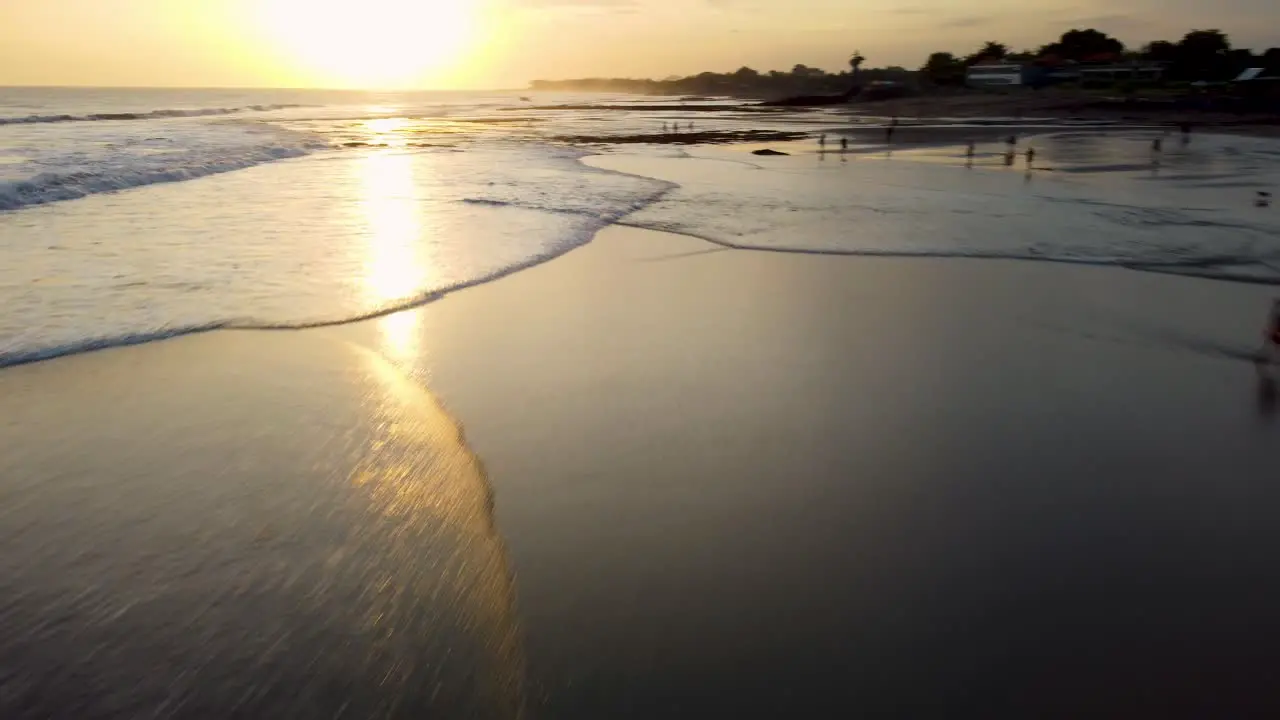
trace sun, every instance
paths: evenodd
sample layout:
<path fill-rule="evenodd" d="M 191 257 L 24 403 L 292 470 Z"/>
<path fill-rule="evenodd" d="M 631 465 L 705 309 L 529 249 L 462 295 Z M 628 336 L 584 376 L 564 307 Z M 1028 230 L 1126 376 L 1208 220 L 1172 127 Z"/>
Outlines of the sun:
<path fill-rule="evenodd" d="M 475 39 L 475 0 L 353 0 L 346 2 L 315 0 L 263 0 L 260 7 L 269 37 L 301 73 L 328 87 L 349 87 L 391 89 L 434 87 L 448 83 L 451 75 L 459 70 Z"/>

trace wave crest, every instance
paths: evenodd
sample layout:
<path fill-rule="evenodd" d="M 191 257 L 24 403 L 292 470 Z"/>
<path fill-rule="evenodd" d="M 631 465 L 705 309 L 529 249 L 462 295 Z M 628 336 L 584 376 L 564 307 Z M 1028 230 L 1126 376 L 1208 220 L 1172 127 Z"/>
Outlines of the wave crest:
<path fill-rule="evenodd" d="M 37 114 L 22 116 L 0 117 L 0 126 L 82 122 L 146 120 L 188 117 L 201 117 L 231 115 L 254 112 L 267 112 L 288 109 L 314 107 L 309 105 L 297 104 L 269 104 L 237 107 L 183 109 L 159 109 L 143 112 L 114 113 L 109 112 L 80 115 L 62 114 L 43 115 Z"/>

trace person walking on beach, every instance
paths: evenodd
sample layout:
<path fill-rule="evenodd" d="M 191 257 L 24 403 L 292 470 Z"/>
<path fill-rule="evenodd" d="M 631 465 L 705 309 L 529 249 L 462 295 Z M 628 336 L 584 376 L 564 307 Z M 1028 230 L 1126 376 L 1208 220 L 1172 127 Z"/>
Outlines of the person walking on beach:
<path fill-rule="evenodd" d="M 1184 146 L 1190 144 L 1191 138 L 1192 126 L 1190 122 L 1185 122 L 1185 121 L 1178 124 L 1181 132 L 1181 142 Z"/>
<path fill-rule="evenodd" d="M 885 129 L 885 136 L 886 144 L 892 144 L 893 138 L 899 122 L 897 116 L 893 116 Z"/>
<path fill-rule="evenodd" d="M 1259 364 L 1273 364 L 1280 360 L 1280 298 L 1276 298 L 1271 306 L 1266 325 L 1263 330 L 1264 342 L 1258 353 L 1257 360 Z"/>
<path fill-rule="evenodd" d="M 818 142 L 820 150 L 825 150 L 826 142 L 826 134 L 822 133 L 819 137 Z"/>
<path fill-rule="evenodd" d="M 848 147 L 848 138 L 841 138 L 840 142 L 841 148 L 841 153 L 847 153 Z"/>
<path fill-rule="evenodd" d="M 1013 166 L 1016 155 L 1017 136 L 1012 134 L 1007 136 L 1005 141 L 1007 150 L 1005 156 L 1005 165 L 1010 167 Z"/>
<path fill-rule="evenodd" d="M 1026 158 L 1026 165 L 1028 169 L 1031 169 L 1033 165 L 1035 156 L 1035 151 L 1033 147 L 1028 147 L 1025 154 Z"/>

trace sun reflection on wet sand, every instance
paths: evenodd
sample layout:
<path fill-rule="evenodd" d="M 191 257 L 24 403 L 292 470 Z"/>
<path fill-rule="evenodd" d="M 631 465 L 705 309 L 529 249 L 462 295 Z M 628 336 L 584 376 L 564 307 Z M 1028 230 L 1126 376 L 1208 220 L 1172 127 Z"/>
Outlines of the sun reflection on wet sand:
<path fill-rule="evenodd" d="M 379 535 L 387 540 L 380 552 L 392 562 L 380 563 L 386 575 L 369 577 L 367 632 L 383 637 L 382 660 L 390 663 L 388 673 L 397 684 L 413 682 L 423 670 L 416 657 L 425 649 L 431 658 L 441 650 L 469 673 L 468 681 L 485 697 L 485 711 L 512 718 L 522 717 L 525 709 L 525 664 L 516 610 L 514 583 L 503 542 L 494 523 L 492 491 L 481 460 L 468 448 L 461 428 L 426 390 L 377 353 L 352 345 L 366 358 L 367 376 L 380 393 L 369 403 L 378 435 L 352 474 L 352 483 L 366 492 L 371 511 L 381 516 Z M 432 554 L 435 562 L 424 562 L 423 548 L 456 548 L 452 554 Z M 461 643 L 440 628 L 463 628 L 469 640 Z M 442 687 L 459 688 L 462 678 L 435 677 Z M 454 657 L 476 643 L 470 658 Z"/>

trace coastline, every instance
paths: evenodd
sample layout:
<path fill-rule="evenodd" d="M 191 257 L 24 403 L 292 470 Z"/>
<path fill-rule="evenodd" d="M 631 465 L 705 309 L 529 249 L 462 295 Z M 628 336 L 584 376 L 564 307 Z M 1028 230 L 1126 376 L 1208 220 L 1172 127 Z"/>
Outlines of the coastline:
<path fill-rule="evenodd" d="M 8 613 L 25 632 L 0 651 L 22 691 L 0 698 L 5 717 L 120 717 L 165 709 L 180 717 L 344 711 L 367 716 L 626 718 L 854 714 L 1097 717 L 1258 714 L 1279 709 L 1270 694 L 1280 581 L 1272 567 L 1280 533 L 1272 519 L 1276 391 L 1250 364 L 1269 288 L 1091 266 L 990 259 L 886 258 L 724 248 L 692 237 L 615 225 L 556 258 L 376 319 L 304 330 L 223 330 L 0 369 L 0 393 L 23 410 L 0 421 L 0 490 L 6 498 Z M 650 162 L 612 155 L 611 168 L 666 181 Z"/>
<path fill-rule="evenodd" d="M 470 704 L 466 668 L 478 661 L 518 704 L 481 705 L 480 717 L 539 715 L 569 718 L 701 717 L 717 711 L 819 714 L 836 704 L 864 712 L 967 712 L 1110 717 L 1185 709 L 1256 710 L 1270 679 L 1268 637 L 1280 591 L 1269 566 L 1280 535 L 1268 518 L 1278 490 L 1260 481 L 1272 464 L 1276 406 L 1258 394 L 1246 354 L 1266 292 L 1257 288 L 1094 267 L 974 260 L 853 258 L 727 250 L 685 237 L 615 226 L 562 257 L 421 307 L 350 326 L 286 332 L 223 331 L 49 361 L 0 372 L 4 394 L 39 412 L 6 426 L 8 494 L 28 543 L 57 528 L 77 543 L 5 575 L 55 605 L 73 600 L 58 576 L 107 588 L 72 606 L 60 634 L 39 636 L 46 653 L 68 653 L 111 637 L 111 659 L 129 673 L 159 638 L 143 618 L 166 606 L 181 616 L 194 608 L 181 568 L 229 552 L 244 574 L 199 623 L 261 640 L 243 647 L 170 643 L 167 663 L 147 668 L 152 687 L 171 687 L 189 708 L 226 709 L 225 682 L 255 689 L 249 709 L 299 697 L 297 668 L 366 675 L 337 658 L 318 670 L 280 650 L 281 628 L 253 607 L 292 601 L 311 581 L 268 582 L 277 552 L 323 559 L 329 540 L 358 542 L 360 551 L 324 572 L 318 601 L 344 602 L 334 586 L 355 592 L 384 568 L 399 588 L 377 623 L 394 642 L 379 653 L 441 648 L 464 675 L 436 675 L 428 695 L 405 673 L 396 717 L 417 706 L 455 715 Z M 164 583 L 108 563 L 83 566 L 79 547 L 108 531 L 146 547 L 199 513 L 214 513 L 168 545 Z M 108 611 L 128 598 L 109 589 L 127 580 L 145 595 L 123 616 Z M 495 633 L 474 634 L 474 608 L 494 608 Z M 89 690 L 75 700 L 81 717 L 93 717 L 105 698 Z M 443 618 L 456 618 L 475 652 L 463 655 Z M 73 663 L 86 678 L 116 677 L 102 665 Z M 263 527 L 239 520 L 246 502 L 262 511 Z M 23 601 L 35 619 L 50 606 Z M 103 502 L 117 513 L 90 522 Z M 435 609 L 418 626 L 418 604 Z"/>

